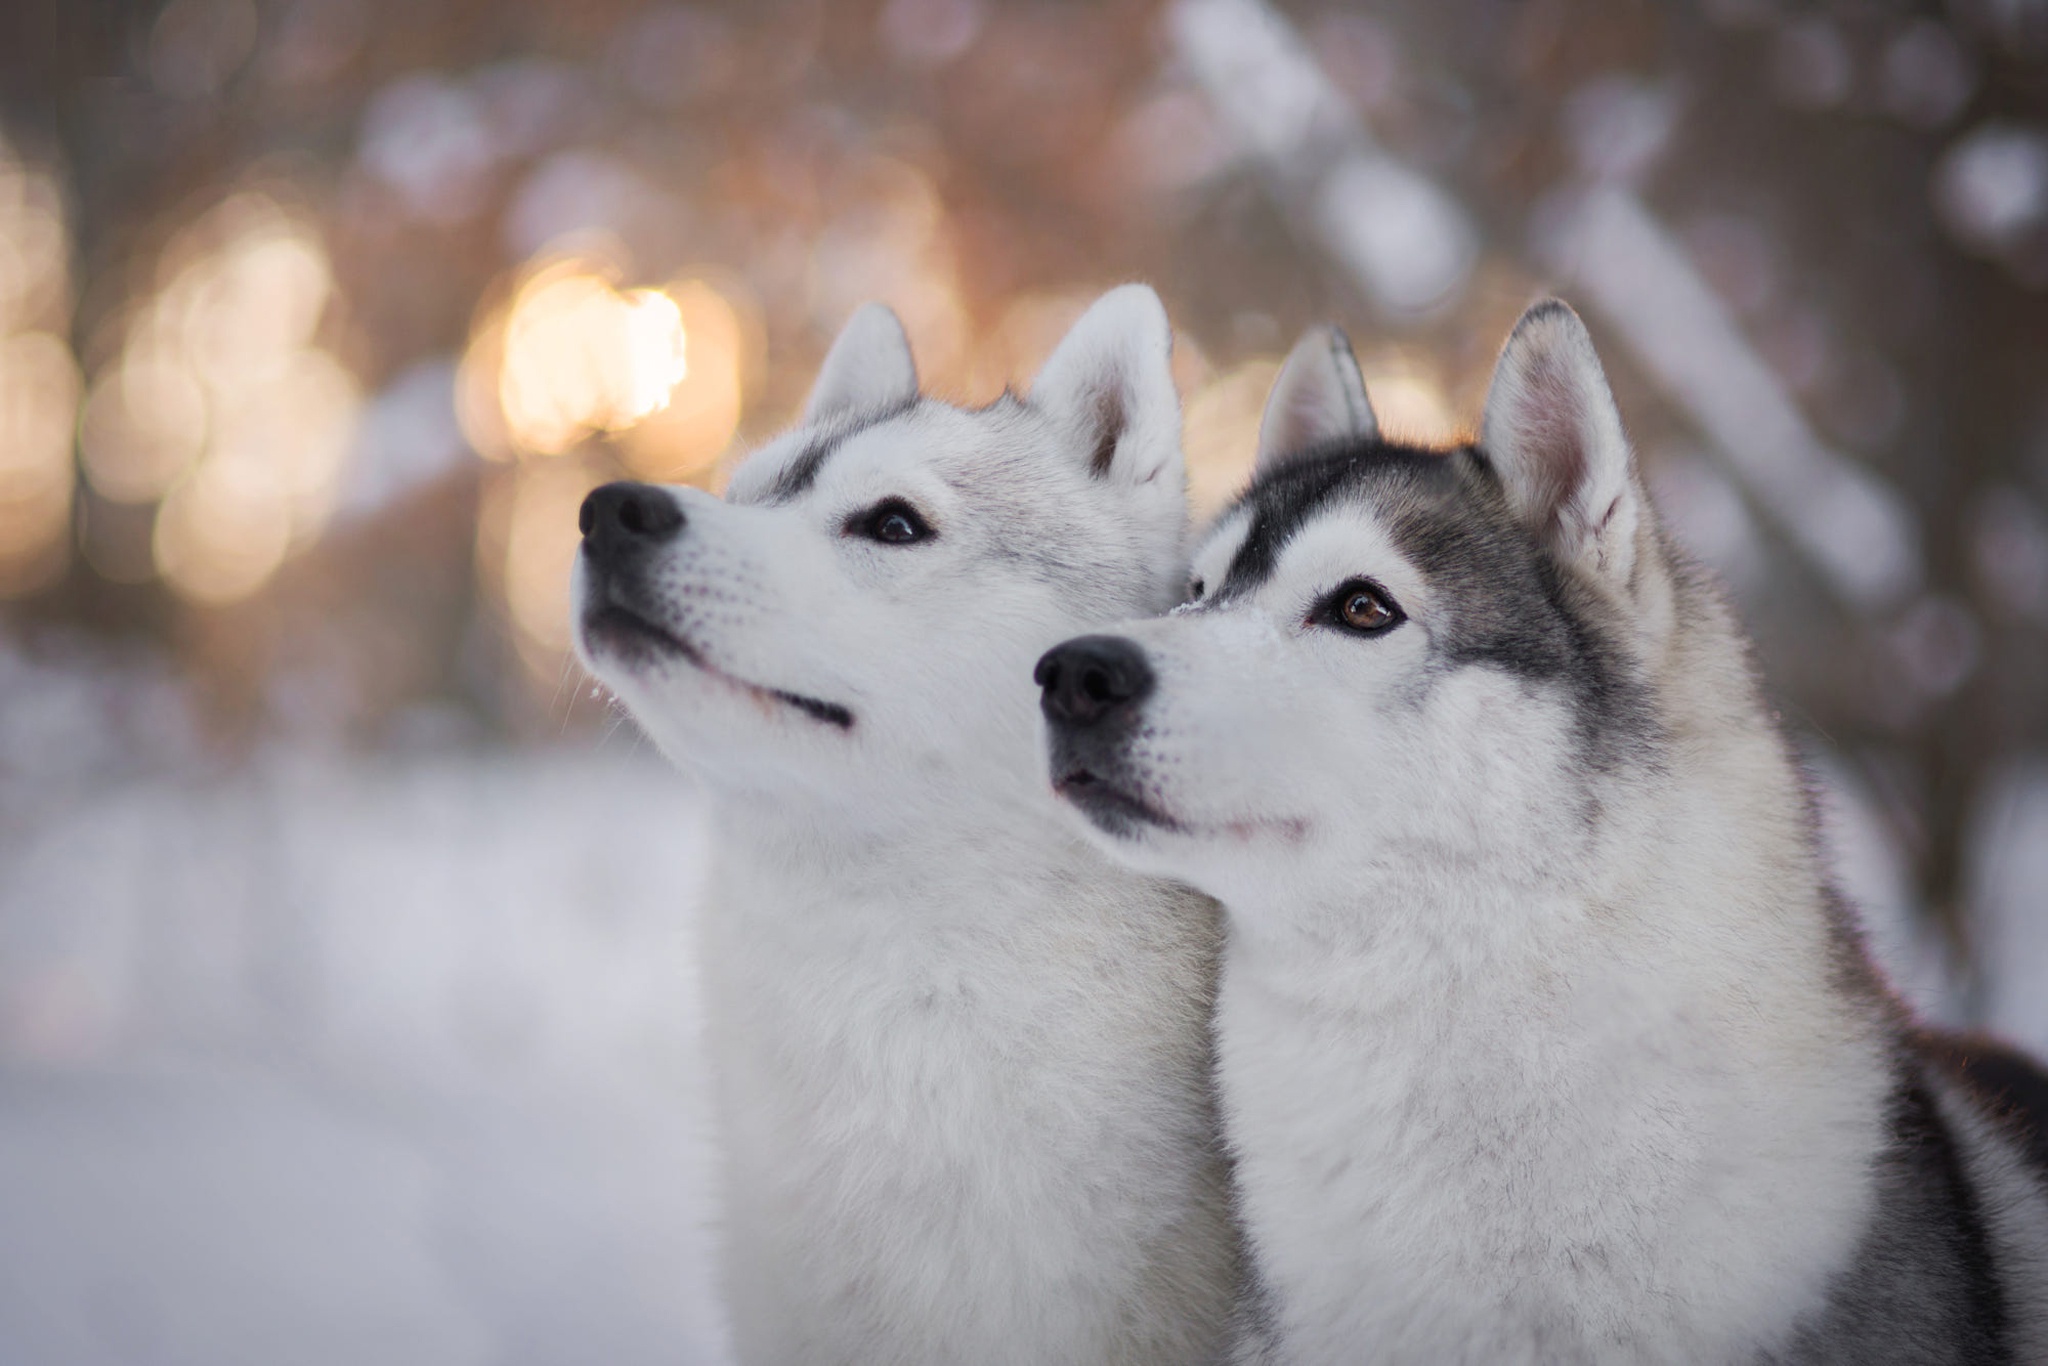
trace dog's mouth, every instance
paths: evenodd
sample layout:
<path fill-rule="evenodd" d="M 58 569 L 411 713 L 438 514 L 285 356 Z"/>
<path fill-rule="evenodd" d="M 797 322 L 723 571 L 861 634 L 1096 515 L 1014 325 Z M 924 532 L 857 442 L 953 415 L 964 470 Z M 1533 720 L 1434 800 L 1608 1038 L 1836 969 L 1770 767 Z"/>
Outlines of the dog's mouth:
<path fill-rule="evenodd" d="M 1200 822 L 1172 814 L 1124 784 L 1090 767 L 1075 765 L 1053 781 L 1054 793 L 1077 808 L 1096 828 L 1118 839 L 1135 840 L 1148 831 L 1158 831 L 1197 840 L 1223 840 L 1240 843 L 1269 839 L 1300 846 L 1310 835 L 1310 822 L 1296 817 L 1262 817 Z"/>
<path fill-rule="evenodd" d="M 849 731 L 855 720 L 853 713 L 843 705 L 741 679 L 710 664 L 699 649 L 682 636 L 615 602 L 606 602 L 587 609 L 581 619 L 585 640 L 592 650 L 630 658 L 652 655 L 683 660 L 700 672 L 736 688 L 767 707 L 788 707 L 818 722 Z"/>
<path fill-rule="evenodd" d="M 1056 794 L 1076 807 L 1095 825 L 1106 833 L 1122 838 L 1131 838 L 1145 828 L 1177 832 L 1183 829 L 1181 823 L 1140 796 L 1089 767 L 1074 767 L 1054 779 L 1053 787 Z"/>

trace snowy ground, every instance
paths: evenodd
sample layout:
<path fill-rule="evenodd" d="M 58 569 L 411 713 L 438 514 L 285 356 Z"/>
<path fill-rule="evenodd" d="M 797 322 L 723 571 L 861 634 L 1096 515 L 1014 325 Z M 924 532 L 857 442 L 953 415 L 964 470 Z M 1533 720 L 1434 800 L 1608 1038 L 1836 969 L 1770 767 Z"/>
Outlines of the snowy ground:
<path fill-rule="evenodd" d="M 697 1363 L 726 1357 L 708 1274 L 713 1216 L 688 930 L 703 849 L 699 804 L 680 778 L 650 758 L 609 749 L 592 754 L 432 758 L 401 763 L 268 762 L 209 783 L 156 778 L 72 802 L 17 829 L 0 851 L 0 1357 L 13 1366 L 122 1366 Z"/>

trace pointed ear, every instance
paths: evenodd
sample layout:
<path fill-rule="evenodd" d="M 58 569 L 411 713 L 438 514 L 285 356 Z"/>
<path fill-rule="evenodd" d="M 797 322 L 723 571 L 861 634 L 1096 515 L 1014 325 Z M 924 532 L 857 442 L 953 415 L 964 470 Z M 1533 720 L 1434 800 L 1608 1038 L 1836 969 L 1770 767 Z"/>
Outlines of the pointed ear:
<path fill-rule="evenodd" d="M 1567 305 L 1551 299 L 1531 307 L 1518 322 L 1505 345 L 1490 385 L 1482 422 L 1481 447 L 1499 474 L 1514 512 L 1563 562 L 1617 585 L 1626 585 L 1632 572 L 1637 530 L 1645 506 L 1633 470 L 1633 460 L 1609 386 L 1584 324 Z"/>
<path fill-rule="evenodd" d="M 872 302 L 861 306 L 847 321 L 826 356 L 805 407 L 802 421 L 806 426 L 857 413 L 870 413 L 905 406 L 918 396 L 918 380 L 907 337 L 896 315 L 884 304 Z"/>
<path fill-rule="evenodd" d="M 1261 420 L 1256 468 L 1261 475 L 1282 465 L 1304 450 L 1341 438 L 1372 438 L 1378 435 L 1377 421 L 1368 399 L 1360 370 L 1345 333 L 1335 326 L 1311 328 L 1294 347 L 1279 372 Z"/>
<path fill-rule="evenodd" d="M 1171 329 L 1160 298 L 1148 286 L 1132 284 L 1113 289 L 1097 300 L 1070 329 L 1041 368 L 1030 388 L 1030 402 L 1066 429 L 1092 475 L 1133 486 L 1159 484 L 1179 500 L 1183 495 L 1179 400 L 1170 369 Z"/>

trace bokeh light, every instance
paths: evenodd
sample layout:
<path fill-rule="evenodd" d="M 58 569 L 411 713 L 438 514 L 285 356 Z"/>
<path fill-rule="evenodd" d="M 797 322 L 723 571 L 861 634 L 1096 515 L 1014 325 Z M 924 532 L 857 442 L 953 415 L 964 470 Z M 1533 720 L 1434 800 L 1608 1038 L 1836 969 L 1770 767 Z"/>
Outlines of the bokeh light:
<path fill-rule="evenodd" d="M 161 500 L 152 538 L 153 565 L 179 595 L 215 604 L 247 596 L 265 582 L 292 548 L 316 536 L 329 515 L 355 429 L 362 394 L 355 378 L 317 339 L 334 292 L 330 261 L 317 227 L 263 193 L 234 194 L 173 239 L 161 257 L 159 291 L 135 304 L 120 327 L 119 344 L 93 381 L 80 428 L 80 462 L 93 491 L 113 503 L 148 504 Z"/>
<path fill-rule="evenodd" d="M 624 475 L 658 481 L 706 481 L 734 440 L 745 406 L 749 370 L 758 367 L 759 326 L 739 288 L 688 276 L 660 288 L 620 286 L 621 268 L 602 252 L 545 256 L 521 270 L 505 303 L 485 309 L 468 342 L 457 377 L 457 416 L 471 446 L 489 459 L 515 466 L 489 475 L 477 535 L 478 565 L 513 628 L 518 655 L 538 679 L 558 673 L 569 642 L 569 576 L 577 544 L 576 508 L 584 494 L 604 479 Z"/>
<path fill-rule="evenodd" d="M 1407 349 L 1388 348 L 1367 351 L 1359 356 L 1360 367 L 1379 428 L 1387 436 L 1426 445 L 1445 444 L 1459 439 L 1461 427 L 1436 370 L 1427 356 Z"/>
<path fill-rule="evenodd" d="M 892 158 L 872 157 L 848 166 L 835 190 L 842 202 L 811 249 L 808 289 L 812 318 L 821 329 L 834 328 L 868 299 L 885 299 L 897 312 L 913 344 L 920 376 L 927 387 L 943 395 L 966 396 L 972 389 L 976 375 L 970 353 L 973 329 L 961 296 L 957 248 L 947 211 L 931 176 L 917 166 Z"/>
<path fill-rule="evenodd" d="M 999 392 L 1006 387 L 1020 394 L 1028 392 L 1029 382 L 1065 333 L 1084 312 L 1094 296 L 1081 290 L 1025 293 L 1010 301 L 992 327 L 975 346 L 975 377 L 972 386 L 977 396 Z"/>
<path fill-rule="evenodd" d="M 1261 357 L 1247 360 L 1219 375 L 1190 396 L 1184 410 L 1184 447 L 1191 506 L 1197 519 L 1213 515 L 1242 489 L 1252 470 L 1261 416 L 1280 362 L 1275 358 Z"/>
<path fill-rule="evenodd" d="M 1184 447 L 1191 507 L 1197 519 L 1213 515 L 1241 490 L 1251 474 L 1264 407 L 1280 365 L 1276 357 L 1254 357 L 1193 387 L 1184 405 Z M 1401 349 L 1389 348 L 1364 352 L 1358 359 L 1380 430 L 1388 436 L 1425 444 L 1456 440 L 1460 428 L 1443 389 L 1425 358 Z M 1176 340 L 1177 359 L 1192 345 Z M 1187 364 L 1203 364 L 1198 357 L 1190 357 Z"/>
<path fill-rule="evenodd" d="M 480 450 L 490 454 L 557 455 L 595 434 L 620 432 L 669 405 L 673 391 L 691 373 L 684 316 L 676 298 L 655 289 L 620 290 L 612 281 L 613 271 L 599 261 L 574 257 L 545 262 L 527 274 L 502 313 L 491 316 L 473 339 L 467 359 L 470 386 L 486 386 L 496 408 L 472 393 L 464 405 L 465 428 Z"/>
<path fill-rule="evenodd" d="M 47 332 L 28 332 L 0 339 L 0 596 L 14 596 L 44 585 L 63 567 L 72 494 L 71 447 L 79 387 L 76 367 L 65 344 Z"/>
<path fill-rule="evenodd" d="M 148 329 L 140 329 L 118 361 L 98 376 L 87 400 L 81 426 L 81 461 L 88 481 L 99 495 L 119 503 L 150 503 L 160 498 L 204 450 L 207 428 L 207 397 L 199 381 L 173 348 L 148 337 Z"/>
<path fill-rule="evenodd" d="M 558 684 L 570 640 L 570 585 L 572 568 L 580 543 L 576 517 L 582 499 L 592 489 L 617 474 L 613 467 L 592 452 L 575 452 L 556 459 L 522 461 L 512 468 L 493 472 L 487 483 L 478 521 L 477 563 L 480 579 L 493 592 L 513 629 L 513 643 L 521 663 L 538 680 Z"/>
<path fill-rule="evenodd" d="M 68 326 L 71 303 L 68 231 L 61 192 L 55 180 L 46 172 L 26 163 L 4 139 L 0 139 L 0 331 L 60 330 Z"/>
<path fill-rule="evenodd" d="M 639 478 L 667 482 L 701 478 L 730 447 L 742 417 L 758 329 L 743 304 L 703 279 L 686 279 L 667 287 L 659 297 L 672 304 L 680 321 L 685 374 L 661 406 L 622 433 L 621 450 L 628 468 Z"/>
<path fill-rule="evenodd" d="M 73 486 L 71 459 L 80 383 L 70 349 L 61 334 L 68 329 L 71 304 L 68 235 L 61 194 L 53 177 L 22 160 L 4 140 L 0 140 L 0 597 L 20 596 L 53 581 L 66 565 Z"/>
<path fill-rule="evenodd" d="M 175 588 L 194 600 L 216 603 L 231 601 L 251 594 L 276 570 L 289 548 L 292 530 L 287 511 L 288 496 L 276 472 L 265 464 L 207 460 L 174 487 L 159 508 L 152 546 L 156 567 Z"/>

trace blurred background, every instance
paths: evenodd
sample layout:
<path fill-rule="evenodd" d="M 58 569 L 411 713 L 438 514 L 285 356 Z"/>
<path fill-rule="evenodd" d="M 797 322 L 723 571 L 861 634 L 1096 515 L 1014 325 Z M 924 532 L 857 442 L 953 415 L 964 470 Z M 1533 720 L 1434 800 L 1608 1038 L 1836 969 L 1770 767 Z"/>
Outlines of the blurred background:
<path fill-rule="evenodd" d="M 1470 430 L 1504 331 L 1535 294 L 1560 291 L 1588 316 L 1665 516 L 1732 589 L 1789 725 L 1808 749 L 1836 862 L 1900 988 L 1933 1017 L 2048 1044 L 2048 3 L 1561 0 L 637 3 L 631 0 L 11 0 L 0 13 L 0 1356 L 22 1363 L 687 1363 L 721 1358 L 689 928 L 704 851 L 698 795 L 654 758 L 566 656 L 568 574 L 581 495 L 620 475 L 718 486 L 735 456 L 791 418 L 838 323 L 869 297 L 896 306 L 934 392 L 976 402 L 1022 382 L 1093 294 L 1127 278 L 1155 283 L 1176 320 L 1193 501 L 1211 511 L 1242 481 L 1267 385 L 1299 329 L 1329 319 L 1349 329 L 1386 428 L 1428 439 Z"/>

